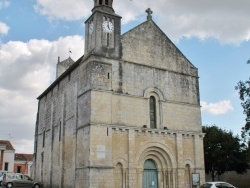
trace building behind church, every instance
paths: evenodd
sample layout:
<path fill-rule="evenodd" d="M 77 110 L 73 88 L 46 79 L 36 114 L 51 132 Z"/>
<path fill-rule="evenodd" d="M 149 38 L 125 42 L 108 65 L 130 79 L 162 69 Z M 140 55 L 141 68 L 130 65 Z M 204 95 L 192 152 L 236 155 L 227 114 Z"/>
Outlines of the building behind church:
<path fill-rule="evenodd" d="M 121 35 L 121 17 L 114 12 L 113 5 L 113 0 L 94 0 L 94 7 L 91 16 L 85 21 L 85 54 L 75 62 L 70 58 L 63 61 L 58 60 L 56 80 L 38 97 L 39 101 L 35 134 L 34 165 L 34 178 L 43 182 L 46 187 L 61 188 L 179 188 L 191 187 L 197 183 L 198 186 L 205 181 L 204 166 L 203 141 L 204 134 L 202 133 L 198 75 L 198 70 L 178 49 L 153 21 L 150 9 L 147 10 L 148 14 L 147 20 L 129 31 Z"/>
<path fill-rule="evenodd" d="M 33 161 L 33 154 L 16 153 L 14 148 L 10 140 L 0 140 L 0 171 L 7 171 L 11 172 L 27 174 L 27 175 L 31 175 L 30 173 L 30 169 L 32 165 Z"/>

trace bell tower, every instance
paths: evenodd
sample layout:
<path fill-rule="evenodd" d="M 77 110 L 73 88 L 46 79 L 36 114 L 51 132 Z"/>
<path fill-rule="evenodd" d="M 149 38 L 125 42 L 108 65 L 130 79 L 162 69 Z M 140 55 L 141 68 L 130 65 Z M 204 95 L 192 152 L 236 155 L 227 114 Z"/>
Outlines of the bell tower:
<path fill-rule="evenodd" d="M 92 9 L 92 13 L 93 12 L 98 9 L 102 9 L 100 10 L 106 9 L 106 11 L 112 11 L 110 12 L 114 13 L 114 11 L 112 7 L 113 3 L 113 0 L 94 0 L 94 8 Z"/>
<path fill-rule="evenodd" d="M 92 55 L 90 54 L 101 56 L 113 58 L 118 59 L 120 58 L 120 46 L 121 24 L 121 17 L 114 12 L 113 5 L 113 0 L 94 0 L 94 7 L 92 10 L 92 15 L 86 20 L 85 25 L 85 56 Z"/>

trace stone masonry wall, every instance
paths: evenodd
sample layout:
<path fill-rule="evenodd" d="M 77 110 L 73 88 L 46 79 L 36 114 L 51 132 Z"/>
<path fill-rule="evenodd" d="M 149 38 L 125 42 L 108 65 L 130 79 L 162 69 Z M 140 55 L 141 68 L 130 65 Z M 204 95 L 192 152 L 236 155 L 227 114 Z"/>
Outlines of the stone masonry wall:
<path fill-rule="evenodd" d="M 37 140 L 38 138 L 37 146 L 36 167 L 35 178 L 45 183 L 44 186 L 52 186 L 53 188 L 67 186 L 72 186 L 72 183 L 75 178 L 75 173 L 73 173 L 75 168 L 75 154 L 76 144 L 73 138 L 75 134 L 76 128 L 77 89 L 78 75 L 78 70 L 76 69 L 61 81 L 46 95 L 39 101 L 39 108 L 38 131 Z"/>

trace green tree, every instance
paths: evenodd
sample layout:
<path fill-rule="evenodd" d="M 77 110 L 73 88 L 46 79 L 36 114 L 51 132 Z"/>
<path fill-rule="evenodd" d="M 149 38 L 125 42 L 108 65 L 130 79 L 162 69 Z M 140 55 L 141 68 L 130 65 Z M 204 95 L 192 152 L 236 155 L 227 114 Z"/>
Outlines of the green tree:
<path fill-rule="evenodd" d="M 242 128 L 242 135 L 241 135 L 245 142 L 250 138 L 250 77 L 249 80 L 245 81 L 239 81 L 236 87 L 235 88 L 239 93 L 239 97 L 242 102 L 241 103 L 241 104 L 243 108 L 243 113 L 246 114 L 246 123 Z M 250 64 L 250 58 L 247 62 L 247 64 Z"/>
<path fill-rule="evenodd" d="M 240 174 L 245 173 L 249 167 L 247 157 L 247 148 L 245 144 L 241 144 L 238 136 L 233 136 L 232 132 L 223 130 L 214 125 L 212 126 L 203 126 L 203 132 L 206 134 L 204 139 L 205 167 L 205 172 L 211 175 L 213 181 L 219 176 L 228 171 L 235 171 Z"/>

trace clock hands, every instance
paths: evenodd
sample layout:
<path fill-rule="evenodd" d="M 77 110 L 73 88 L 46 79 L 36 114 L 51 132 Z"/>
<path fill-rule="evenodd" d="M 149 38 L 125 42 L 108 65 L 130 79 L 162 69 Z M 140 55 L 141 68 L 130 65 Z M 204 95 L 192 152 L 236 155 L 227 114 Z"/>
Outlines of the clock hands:
<path fill-rule="evenodd" d="M 112 33 L 113 29 L 113 24 L 112 23 L 108 21 L 104 21 L 103 24 L 104 31 L 108 33 Z"/>

